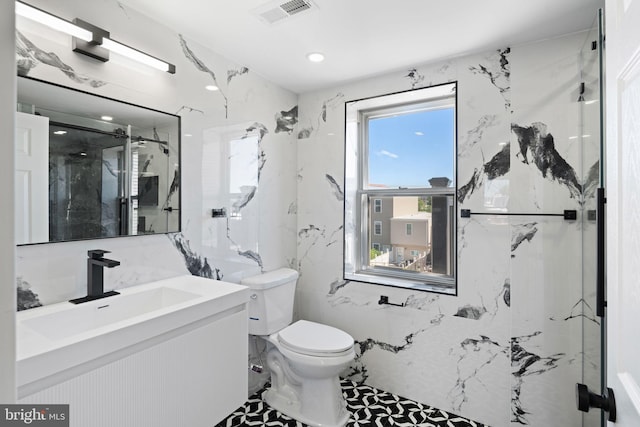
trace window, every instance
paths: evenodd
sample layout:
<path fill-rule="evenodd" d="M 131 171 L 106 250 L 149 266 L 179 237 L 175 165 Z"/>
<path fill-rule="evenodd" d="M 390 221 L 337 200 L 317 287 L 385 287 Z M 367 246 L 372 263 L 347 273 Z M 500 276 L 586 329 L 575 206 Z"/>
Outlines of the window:
<path fill-rule="evenodd" d="M 378 243 L 373 243 L 372 246 L 374 250 L 379 251 L 380 251 L 381 247 L 382 246 Z"/>
<path fill-rule="evenodd" d="M 456 290 L 456 166 L 456 82 L 443 85 L 369 98 L 346 103 L 345 180 L 345 246 L 344 273 L 345 279 L 376 284 L 396 286 L 454 294 Z M 371 262 L 370 251 L 372 247 L 389 248 L 389 257 L 377 257 L 375 262 Z M 383 235 L 382 221 L 386 223 Z M 376 240 L 375 247 L 372 241 L 374 235 Z"/>
<path fill-rule="evenodd" d="M 375 221 L 374 224 L 374 234 L 377 235 L 382 235 L 382 222 L 380 221 Z"/>

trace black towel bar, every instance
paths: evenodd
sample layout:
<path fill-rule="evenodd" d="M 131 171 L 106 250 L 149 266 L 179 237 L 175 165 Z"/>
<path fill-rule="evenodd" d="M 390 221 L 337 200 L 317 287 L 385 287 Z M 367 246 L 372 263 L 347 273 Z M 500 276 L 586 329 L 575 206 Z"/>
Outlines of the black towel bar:
<path fill-rule="evenodd" d="M 502 216 L 553 216 L 562 217 L 566 220 L 577 220 L 577 210 L 564 210 L 564 212 L 559 214 L 545 213 L 520 213 L 498 212 L 473 212 L 469 209 L 461 209 L 460 214 L 461 218 L 469 218 L 473 215 L 479 215 Z"/>

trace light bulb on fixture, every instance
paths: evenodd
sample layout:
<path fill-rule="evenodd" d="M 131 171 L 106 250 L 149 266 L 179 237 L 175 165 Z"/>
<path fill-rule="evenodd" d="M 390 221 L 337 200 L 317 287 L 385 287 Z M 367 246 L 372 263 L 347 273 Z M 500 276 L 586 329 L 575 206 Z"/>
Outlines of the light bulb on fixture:
<path fill-rule="evenodd" d="M 37 22 L 85 41 L 90 42 L 93 40 L 93 36 L 92 32 L 63 19 L 48 13 L 42 10 L 16 0 L 15 9 L 16 14 Z"/>
<path fill-rule="evenodd" d="M 324 54 L 323 54 L 319 52 L 314 52 L 307 54 L 307 59 L 312 62 L 320 62 L 324 61 L 325 57 Z"/>
<path fill-rule="evenodd" d="M 103 36 L 101 46 L 111 51 L 132 59 L 159 70 L 171 73 L 175 73 L 175 67 L 172 65 L 140 51 L 106 37 Z"/>

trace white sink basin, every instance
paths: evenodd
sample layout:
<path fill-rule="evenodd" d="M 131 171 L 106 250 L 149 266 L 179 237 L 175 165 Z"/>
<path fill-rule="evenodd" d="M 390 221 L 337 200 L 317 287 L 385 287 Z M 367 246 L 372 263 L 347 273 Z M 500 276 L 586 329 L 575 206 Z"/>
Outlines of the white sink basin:
<path fill-rule="evenodd" d="M 117 352 L 121 353 L 145 343 L 152 345 L 155 340 L 163 340 L 218 316 L 245 308 L 249 295 L 248 288 L 241 285 L 193 276 L 182 276 L 118 290 L 121 294 L 76 305 L 66 302 L 17 312 L 17 379 L 19 396 L 30 393 L 34 389 L 64 381 L 71 374 L 76 375 L 83 366 L 89 369 L 101 358 L 105 364 L 114 359 Z"/>
<path fill-rule="evenodd" d="M 48 339 L 56 340 L 68 337 L 109 325 L 154 311 L 170 307 L 200 297 L 201 295 L 186 291 L 163 286 L 158 288 L 145 290 L 133 293 L 126 293 L 94 301 L 92 304 L 84 303 L 68 309 L 54 312 L 23 320 L 22 326 L 44 336 Z"/>

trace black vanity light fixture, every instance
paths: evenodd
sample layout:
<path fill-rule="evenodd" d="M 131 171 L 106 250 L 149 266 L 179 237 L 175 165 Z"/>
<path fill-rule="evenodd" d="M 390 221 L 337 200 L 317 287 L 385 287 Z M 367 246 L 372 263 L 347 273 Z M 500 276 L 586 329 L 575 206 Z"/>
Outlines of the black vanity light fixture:
<path fill-rule="evenodd" d="M 103 29 L 77 18 L 70 22 L 21 1 L 16 0 L 16 14 L 35 21 L 72 36 L 73 45 L 73 51 L 86 55 L 103 62 L 109 61 L 109 52 L 116 53 L 170 74 L 175 74 L 175 66 L 157 58 L 112 39 L 109 32 Z"/>

